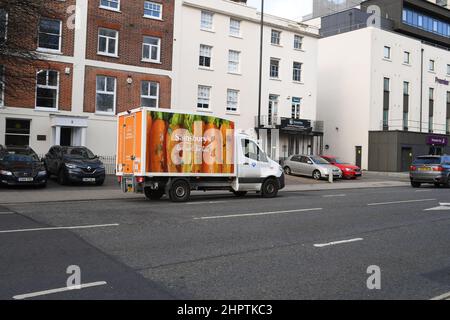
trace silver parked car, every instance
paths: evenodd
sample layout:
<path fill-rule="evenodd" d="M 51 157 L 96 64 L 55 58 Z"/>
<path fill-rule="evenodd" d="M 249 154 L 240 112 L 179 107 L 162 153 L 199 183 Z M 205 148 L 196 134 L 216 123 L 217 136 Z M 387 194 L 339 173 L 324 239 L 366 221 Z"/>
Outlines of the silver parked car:
<path fill-rule="evenodd" d="M 410 178 L 412 187 L 417 188 L 421 186 L 421 184 L 426 183 L 434 184 L 437 188 L 442 185 L 446 187 L 450 187 L 450 156 L 444 155 L 446 156 L 421 156 L 415 159 L 410 169 Z"/>
<path fill-rule="evenodd" d="M 284 164 L 284 170 L 287 175 L 295 174 L 308 176 L 318 180 L 329 177 L 330 172 L 332 172 L 334 178 L 342 178 L 342 171 L 337 167 L 331 164 L 324 159 L 318 156 L 293 155 L 286 160 Z"/>

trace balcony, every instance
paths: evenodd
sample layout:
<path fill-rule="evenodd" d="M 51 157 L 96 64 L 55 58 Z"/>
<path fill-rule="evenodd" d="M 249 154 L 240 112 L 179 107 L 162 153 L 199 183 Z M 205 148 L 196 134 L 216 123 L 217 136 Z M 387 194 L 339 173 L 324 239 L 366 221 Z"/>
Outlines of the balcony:
<path fill-rule="evenodd" d="M 277 116 L 262 115 L 260 118 L 259 128 L 262 129 L 278 129 L 281 124 L 281 118 Z M 255 119 L 255 128 L 258 128 L 258 116 L 256 116 Z"/>
<path fill-rule="evenodd" d="M 410 121 L 412 120 L 405 121 L 401 119 L 393 119 L 388 121 L 380 121 L 379 130 L 384 131 L 403 131 L 418 132 L 423 132 L 439 134 L 448 134 L 448 129 L 446 124 L 438 123 L 432 123 L 432 128 L 429 128 L 429 121 L 422 122 L 422 126 L 419 121 Z M 421 131 L 421 127 L 422 127 L 422 131 Z"/>

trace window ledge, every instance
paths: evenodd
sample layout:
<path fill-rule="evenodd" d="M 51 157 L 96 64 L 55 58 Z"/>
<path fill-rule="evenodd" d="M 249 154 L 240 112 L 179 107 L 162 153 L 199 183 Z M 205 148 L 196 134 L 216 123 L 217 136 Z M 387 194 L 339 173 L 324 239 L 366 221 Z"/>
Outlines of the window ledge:
<path fill-rule="evenodd" d="M 240 112 L 236 111 L 237 112 L 230 111 L 226 111 L 226 115 L 236 116 L 240 116 L 241 115 Z"/>
<path fill-rule="evenodd" d="M 276 78 L 270 77 L 269 80 L 277 81 L 281 81 L 279 82 L 283 81 L 279 78 Z"/>
<path fill-rule="evenodd" d="M 432 70 L 428 70 L 428 72 L 432 74 L 436 74 L 436 71 Z"/>
<path fill-rule="evenodd" d="M 279 44 L 277 44 L 271 43 L 272 46 L 283 48 L 283 45 Z"/>
<path fill-rule="evenodd" d="M 118 59 L 119 57 L 118 55 L 114 55 L 100 52 L 97 52 L 97 55 L 107 57 L 114 58 Z"/>
<path fill-rule="evenodd" d="M 212 29 L 200 28 L 201 31 L 210 32 L 211 33 L 215 33 L 215 30 Z"/>
<path fill-rule="evenodd" d="M 197 107 L 197 112 L 212 113 L 214 112 L 210 109 L 198 109 Z"/>
<path fill-rule="evenodd" d="M 199 66 L 198 68 L 199 70 L 210 71 L 214 71 L 214 69 L 209 67 L 205 67 Z"/>
<path fill-rule="evenodd" d="M 57 109 L 59 108 L 46 108 L 40 107 L 36 107 L 35 106 L 34 111 L 41 112 L 52 112 L 59 113 L 61 112 Z"/>
<path fill-rule="evenodd" d="M 148 19 L 159 21 L 163 22 L 165 21 L 161 18 L 158 18 L 144 15 L 143 18 Z"/>
<path fill-rule="evenodd" d="M 409 67 L 411 67 L 413 66 L 409 63 L 404 63 L 406 62 L 402 63 L 402 65 Z"/>
<path fill-rule="evenodd" d="M 304 85 L 305 83 L 301 81 L 297 81 L 293 80 L 292 82 L 295 84 Z"/>
<path fill-rule="evenodd" d="M 393 62 L 392 59 L 386 58 L 385 57 L 381 60 L 388 62 Z"/>
<path fill-rule="evenodd" d="M 116 115 L 115 113 L 105 112 L 96 111 L 93 113 L 97 116 L 111 117 L 115 117 Z"/>
<path fill-rule="evenodd" d="M 295 51 L 304 52 L 306 52 L 306 50 L 297 48 L 294 48 Z"/>
<path fill-rule="evenodd" d="M 242 76 L 242 73 L 238 72 L 230 72 L 230 71 L 227 73 L 231 75 Z"/>
<path fill-rule="evenodd" d="M 153 61 L 154 60 L 141 59 L 141 62 L 145 63 L 158 64 L 162 64 L 162 62 L 160 61 L 155 61 L 157 60 Z"/>
<path fill-rule="evenodd" d="M 101 6 L 100 4 L 99 8 L 102 9 L 115 12 L 119 13 L 123 13 L 122 12 L 120 9 L 116 9 L 104 6 Z"/>
<path fill-rule="evenodd" d="M 229 34 L 229 36 L 235 38 L 239 39 L 243 39 L 242 35 L 237 35 Z"/>
<path fill-rule="evenodd" d="M 37 48 L 36 51 L 40 53 L 53 54 L 58 55 L 62 55 L 62 51 L 61 50 L 57 50 L 42 48 Z"/>

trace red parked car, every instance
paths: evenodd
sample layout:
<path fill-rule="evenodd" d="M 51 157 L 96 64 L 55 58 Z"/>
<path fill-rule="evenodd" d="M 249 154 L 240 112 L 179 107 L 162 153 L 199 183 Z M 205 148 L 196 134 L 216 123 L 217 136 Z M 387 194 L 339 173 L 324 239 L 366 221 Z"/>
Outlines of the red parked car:
<path fill-rule="evenodd" d="M 338 158 L 331 156 L 321 156 L 322 158 L 326 160 L 331 164 L 339 168 L 343 173 L 343 178 L 348 179 L 355 179 L 362 176 L 362 172 L 360 168 L 357 166 L 349 164 L 339 160 Z"/>

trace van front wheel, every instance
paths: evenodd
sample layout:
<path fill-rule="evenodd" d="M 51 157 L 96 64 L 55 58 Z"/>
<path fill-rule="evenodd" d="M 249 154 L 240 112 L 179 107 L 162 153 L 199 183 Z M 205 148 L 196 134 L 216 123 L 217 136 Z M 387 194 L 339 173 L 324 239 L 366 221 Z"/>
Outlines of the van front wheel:
<path fill-rule="evenodd" d="M 279 187 L 278 188 L 278 183 L 275 179 L 271 178 L 269 178 L 263 183 L 262 188 L 262 197 L 267 198 L 273 198 L 277 196 Z"/>
<path fill-rule="evenodd" d="M 191 192 L 189 183 L 183 180 L 179 180 L 174 182 L 170 188 L 169 193 L 169 197 L 171 201 L 176 202 L 185 202 L 189 200 L 190 196 L 190 192 Z"/>

